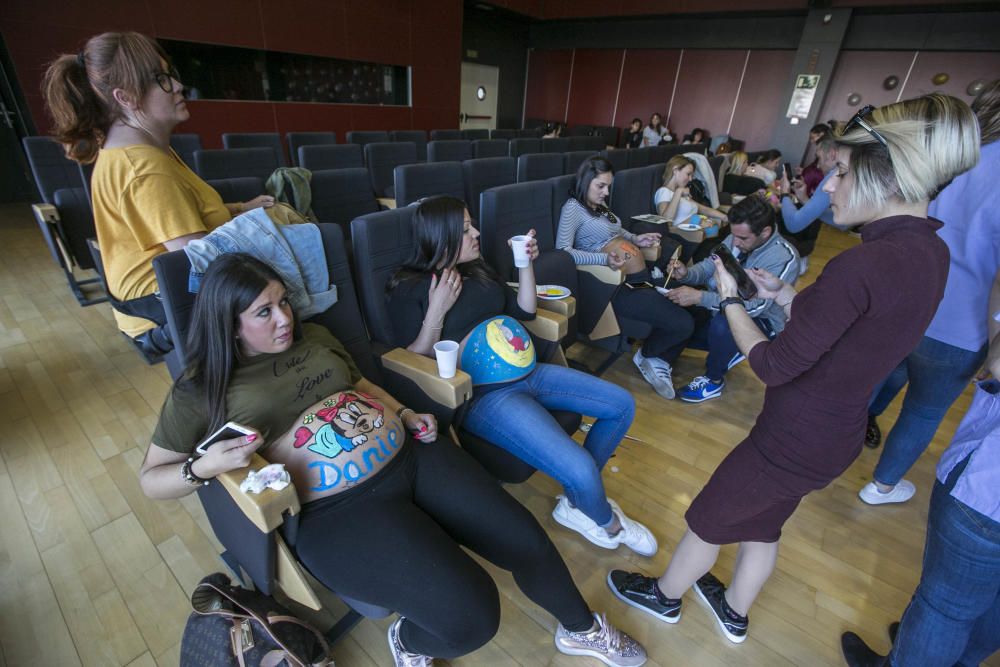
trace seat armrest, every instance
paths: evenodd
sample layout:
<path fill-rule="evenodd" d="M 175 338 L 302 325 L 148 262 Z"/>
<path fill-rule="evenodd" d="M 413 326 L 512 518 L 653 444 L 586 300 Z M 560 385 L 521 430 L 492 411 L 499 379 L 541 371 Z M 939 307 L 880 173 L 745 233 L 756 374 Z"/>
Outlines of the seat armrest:
<path fill-rule="evenodd" d="M 523 324 L 531 334 L 540 339 L 552 342 L 559 342 L 566 336 L 568 329 L 568 321 L 566 317 L 560 314 L 546 310 L 537 310 L 535 320 L 524 321 Z"/>
<path fill-rule="evenodd" d="M 435 402 L 448 408 L 453 409 L 470 399 L 472 394 L 472 383 L 469 375 L 459 369 L 453 378 L 441 378 L 438 373 L 436 360 L 402 348 L 395 348 L 382 355 L 381 360 L 384 368 L 409 379 L 419 386 L 422 391 Z"/>
<path fill-rule="evenodd" d="M 654 262 L 660 258 L 662 253 L 662 247 L 659 243 L 649 247 L 641 247 L 640 249 L 646 262 L 647 261 Z"/>
<path fill-rule="evenodd" d="M 623 284 L 625 276 L 622 271 L 601 265 L 578 265 L 577 270 L 591 274 L 600 281 L 607 284 L 616 285 Z"/>
<path fill-rule="evenodd" d="M 55 206 L 45 203 L 37 203 L 32 205 L 32 210 L 34 215 L 39 222 L 46 222 L 54 224 L 60 220 L 58 212 Z"/>
<path fill-rule="evenodd" d="M 385 210 L 392 210 L 397 208 L 397 203 L 395 198 L 383 197 L 376 198 L 378 204 Z"/>
<path fill-rule="evenodd" d="M 567 318 L 573 317 L 576 313 L 576 307 L 577 303 L 575 297 L 570 296 L 562 299 L 552 300 L 538 299 L 537 304 L 537 308 L 546 311 L 559 314 Z"/>
<path fill-rule="evenodd" d="M 213 482 L 223 486 L 250 521 L 260 530 L 265 533 L 270 533 L 281 525 L 286 512 L 293 515 L 300 511 L 300 503 L 293 483 L 279 491 L 268 488 L 258 494 L 249 494 L 240 490 L 240 485 L 250 470 L 259 470 L 269 464 L 261 456 L 254 454 L 249 467 L 234 470 L 218 475 Z"/>

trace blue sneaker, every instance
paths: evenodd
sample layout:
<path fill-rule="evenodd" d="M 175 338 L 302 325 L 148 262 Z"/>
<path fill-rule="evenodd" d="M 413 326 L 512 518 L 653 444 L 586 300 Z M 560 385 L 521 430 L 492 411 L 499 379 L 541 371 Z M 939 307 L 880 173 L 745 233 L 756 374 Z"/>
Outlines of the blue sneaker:
<path fill-rule="evenodd" d="M 678 396 L 682 401 L 696 403 L 703 402 L 720 396 L 725 385 L 724 379 L 717 383 L 712 381 L 706 376 L 698 376 L 678 392 Z"/>

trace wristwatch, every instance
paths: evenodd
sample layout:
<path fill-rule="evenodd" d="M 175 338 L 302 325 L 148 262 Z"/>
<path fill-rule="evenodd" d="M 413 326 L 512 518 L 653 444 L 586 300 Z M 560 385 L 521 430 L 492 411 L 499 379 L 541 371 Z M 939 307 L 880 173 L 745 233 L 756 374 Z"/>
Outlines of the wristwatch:
<path fill-rule="evenodd" d="M 743 307 L 743 300 L 738 297 L 729 297 L 720 301 L 718 308 L 720 312 L 724 312 L 726 307 L 730 305 L 738 304 Z"/>

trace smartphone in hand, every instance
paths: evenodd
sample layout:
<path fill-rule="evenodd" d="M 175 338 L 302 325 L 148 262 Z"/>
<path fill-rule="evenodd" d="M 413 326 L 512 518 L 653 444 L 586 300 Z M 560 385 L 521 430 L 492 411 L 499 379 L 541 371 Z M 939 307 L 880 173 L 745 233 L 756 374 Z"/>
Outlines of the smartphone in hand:
<path fill-rule="evenodd" d="M 209 447 L 218 442 L 248 435 L 255 433 L 252 429 L 241 425 L 235 422 L 230 421 L 225 424 L 206 438 L 196 447 L 194 452 L 200 456 L 206 454 Z"/>
<path fill-rule="evenodd" d="M 755 284 L 735 257 L 726 245 L 720 244 L 712 252 L 719 257 L 727 271 L 736 279 L 739 296 L 746 301 L 753 298 L 757 295 L 757 288 Z"/>

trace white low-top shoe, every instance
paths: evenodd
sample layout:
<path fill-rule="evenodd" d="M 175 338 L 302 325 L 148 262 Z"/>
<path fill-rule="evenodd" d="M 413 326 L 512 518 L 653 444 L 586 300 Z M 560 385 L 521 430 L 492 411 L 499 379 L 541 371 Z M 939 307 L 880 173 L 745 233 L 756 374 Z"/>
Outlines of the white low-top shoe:
<path fill-rule="evenodd" d="M 612 507 L 613 512 L 617 515 L 622 525 L 622 530 L 614 536 L 618 541 L 640 555 L 648 557 L 655 556 L 658 550 L 658 542 L 650 530 L 644 525 L 627 517 L 617 502 L 609 498 L 609 503 Z"/>
<path fill-rule="evenodd" d="M 580 510 L 570 504 L 567 497 L 559 494 L 557 504 L 552 513 L 553 520 L 562 525 L 577 532 L 590 542 L 605 549 L 616 549 L 621 541 L 618 536 L 609 536 L 605 530 Z"/>
<path fill-rule="evenodd" d="M 886 493 L 881 493 L 874 482 L 870 482 L 863 487 L 859 492 L 859 498 L 866 503 L 871 505 L 875 505 L 907 502 L 915 493 L 915 486 L 910 482 L 906 480 L 900 480 L 890 492 Z"/>

